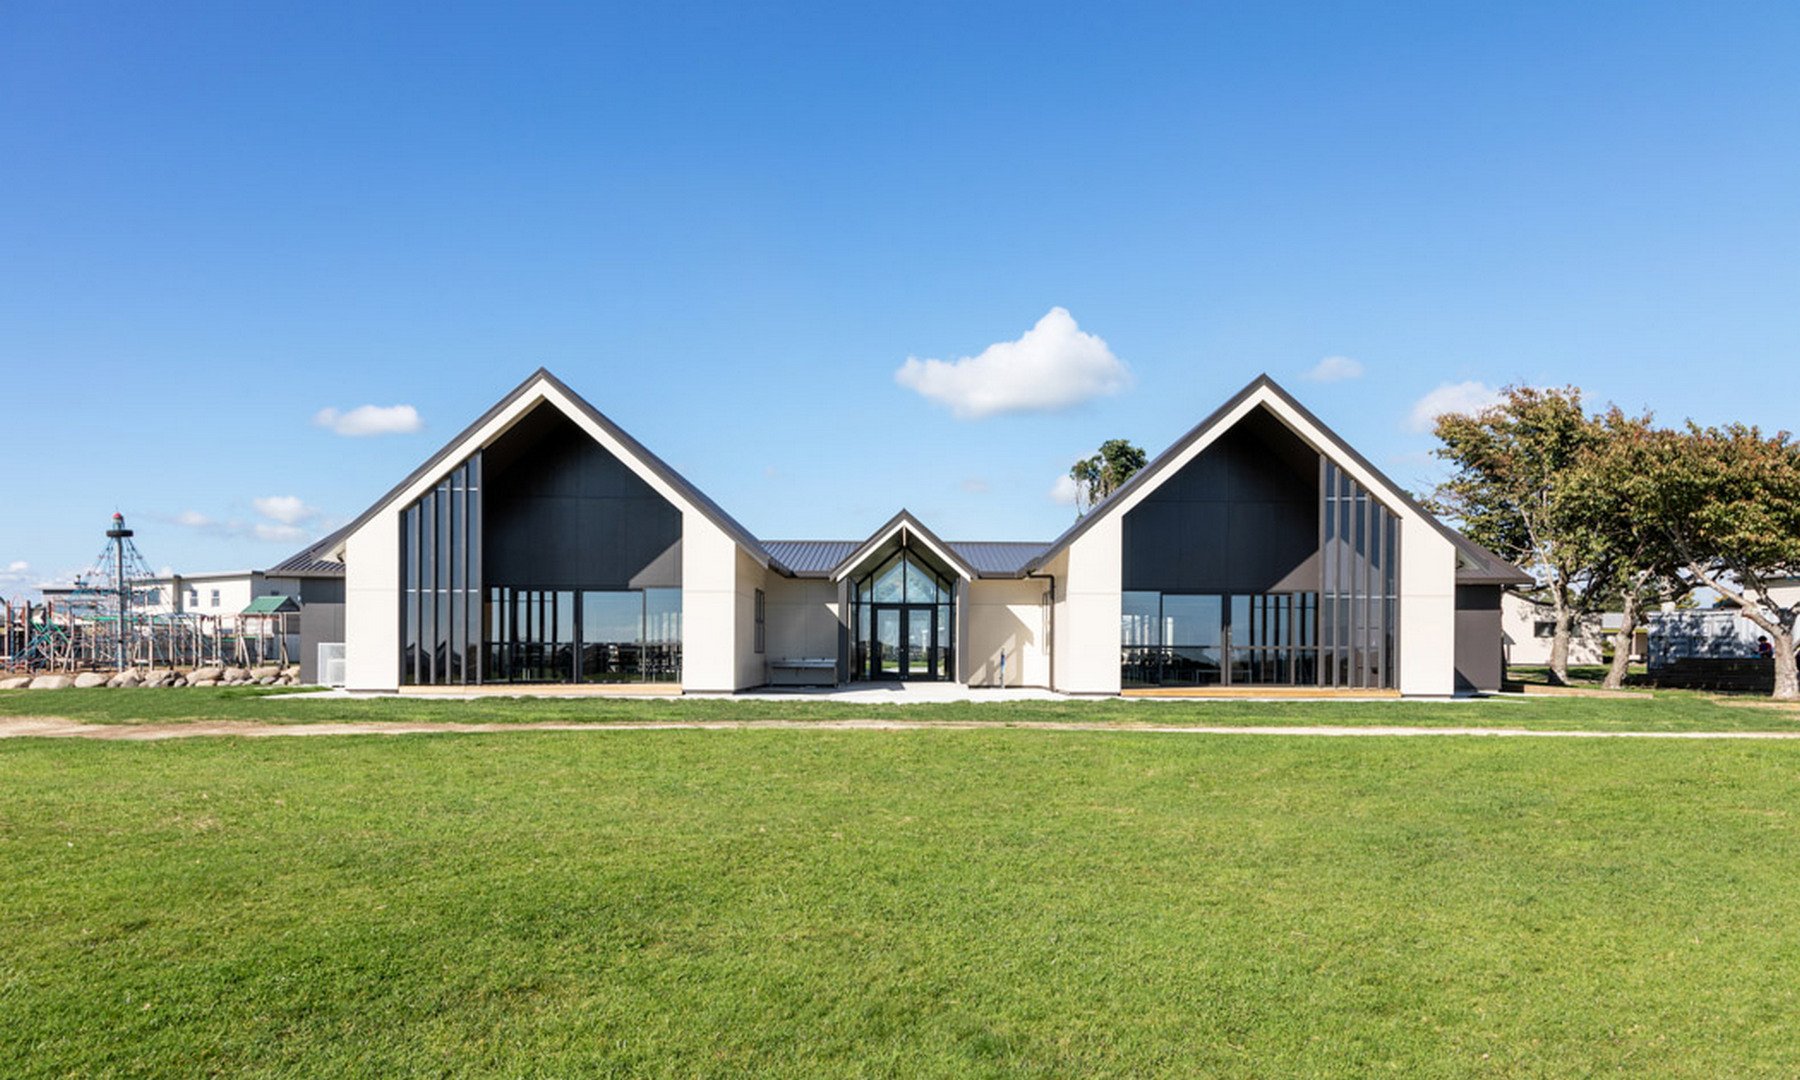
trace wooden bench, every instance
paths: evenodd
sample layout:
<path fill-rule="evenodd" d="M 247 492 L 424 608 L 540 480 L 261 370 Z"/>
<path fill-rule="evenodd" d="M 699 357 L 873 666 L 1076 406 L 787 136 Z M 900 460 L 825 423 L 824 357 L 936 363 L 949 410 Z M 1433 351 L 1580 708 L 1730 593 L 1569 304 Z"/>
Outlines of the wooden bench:
<path fill-rule="evenodd" d="M 772 686 L 835 686 L 837 682 L 837 661 L 832 658 L 783 658 L 768 661 L 768 684 Z"/>

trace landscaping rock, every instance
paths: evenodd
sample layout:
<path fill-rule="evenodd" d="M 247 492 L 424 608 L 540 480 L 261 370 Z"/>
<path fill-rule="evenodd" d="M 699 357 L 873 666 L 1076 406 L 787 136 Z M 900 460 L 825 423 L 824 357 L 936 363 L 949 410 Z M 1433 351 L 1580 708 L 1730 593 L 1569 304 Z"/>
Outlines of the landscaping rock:
<path fill-rule="evenodd" d="M 239 667 L 226 667 L 220 677 L 227 682 L 235 682 L 240 683 L 248 679 L 250 676 L 249 670 Z"/>
<path fill-rule="evenodd" d="M 272 675 L 265 675 L 255 680 L 257 684 L 265 686 L 274 685 L 278 680 L 278 676 Z"/>
<path fill-rule="evenodd" d="M 145 677 L 134 669 L 125 672 L 111 680 L 109 685 L 125 688 L 132 688 L 139 687 L 145 684 Z"/>
<path fill-rule="evenodd" d="M 215 666 L 202 666 L 189 673 L 187 677 L 191 682 L 195 681 L 221 678 L 225 669 Z"/>
<path fill-rule="evenodd" d="M 258 680 L 270 677 L 276 677 L 280 675 L 282 671 L 279 665 L 261 665 L 251 670 L 251 676 Z"/>
<path fill-rule="evenodd" d="M 32 677 L 27 675 L 0 678 L 0 690 L 24 689 L 31 683 Z"/>
<path fill-rule="evenodd" d="M 47 674 L 34 677 L 29 684 L 29 689 L 37 690 L 56 689 L 66 689 L 74 684 L 74 680 L 66 675 L 51 675 Z"/>
<path fill-rule="evenodd" d="M 210 687 L 219 685 L 219 680 L 216 678 L 208 678 L 196 679 L 190 678 L 185 685 L 197 687 Z"/>
<path fill-rule="evenodd" d="M 75 676 L 72 686 L 83 689 L 105 687 L 109 682 L 109 676 L 102 673 L 84 672 Z"/>

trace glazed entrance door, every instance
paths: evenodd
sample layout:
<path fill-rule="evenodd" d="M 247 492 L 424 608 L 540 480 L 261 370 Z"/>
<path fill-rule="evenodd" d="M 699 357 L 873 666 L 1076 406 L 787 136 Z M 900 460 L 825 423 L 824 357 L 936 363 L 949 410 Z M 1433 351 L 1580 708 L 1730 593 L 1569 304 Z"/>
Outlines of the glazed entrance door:
<path fill-rule="evenodd" d="M 905 677 L 905 659 L 902 647 L 901 608 L 877 604 L 873 610 L 873 627 L 870 655 L 871 670 L 868 674 L 871 679 L 897 679 Z"/>
<path fill-rule="evenodd" d="M 933 605 L 877 604 L 872 607 L 872 622 L 869 677 L 873 679 L 939 679 L 943 677 L 940 653 L 936 609 Z"/>
<path fill-rule="evenodd" d="M 939 676 L 939 656 L 936 647 L 935 607 L 919 605 L 903 608 L 904 633 L 907 641 L 908 674 L 904 677 L 936 680 Z"/>

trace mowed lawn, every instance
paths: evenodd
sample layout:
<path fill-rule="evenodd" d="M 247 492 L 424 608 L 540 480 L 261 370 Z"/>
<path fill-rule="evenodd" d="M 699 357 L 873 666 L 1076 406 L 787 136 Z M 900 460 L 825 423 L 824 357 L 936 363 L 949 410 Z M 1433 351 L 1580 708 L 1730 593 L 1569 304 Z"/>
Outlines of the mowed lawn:
<path fill-rule="evenodd" d="M 937 729 L 905 732 L 764 730 L 189 739 L 150 743 L 0 740 L 0 1057 L 7 1075 L 1125 1075 L 1793 1075 L 1800 1072 L 1800 745 L 1718 741 L 1218 737 L 1120 732 Z"/>
<path fill-rule="evenodd" d="M 52 716 L 99 724 L 178 723 L 191 721 L 244 720 L 279 724 L 399 721 L 626 723 L 884 720 L 961 723 L 1061 723 L 1134 725 L 1495 727 L 1534 730 L 1639 731 L 1767 731 L 1800 733 L 1800 703 L 1777 704 L 1759 695 L 1722 696 L 1682 691 L 1632 692 L 1614 696 L 1510 695 L 1484 700 L 1363 700 L 1313 701 L 1080 699 L 981 701 L 899 704 L 872 704 L 801 695 L 777 698 L 485 697 L 473 701 L 412 696 L 337 697 L 254 688 L 183 688 L 164 690 L 114 690 L 0 691 L 0 717 Z"/>

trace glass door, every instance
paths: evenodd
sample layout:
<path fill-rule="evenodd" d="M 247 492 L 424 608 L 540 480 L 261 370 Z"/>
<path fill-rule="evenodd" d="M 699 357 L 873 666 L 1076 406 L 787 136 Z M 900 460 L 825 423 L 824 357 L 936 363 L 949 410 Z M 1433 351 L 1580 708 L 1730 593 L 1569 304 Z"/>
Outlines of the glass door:
<path fill-rule="evenodd" d="M 946 650 L 939 645 L 947 627 L 940 627 L 935 606 L 924 604 L 876 604 L 871 607 L 872 621 L 868 677 L 872 679 L 938 679 L 946 677 Z"/>
<path fill-rule="evenodd" d="M 871 646 L 871 669 L 869 676 L 874 679 L 899 679 L 905 676 L 905 659 L 902 647 L 901 608 L 877 604 L 873 610 L 874 622 Z"/>
<path fill-rule="evenodd" d="M 902 663 L 902 678 L 938 679 L 939 657 L 935 645 L 934 610 L 931 606 L 911 605 L 904 608 L 905 622 L 906 653 Z"/>

